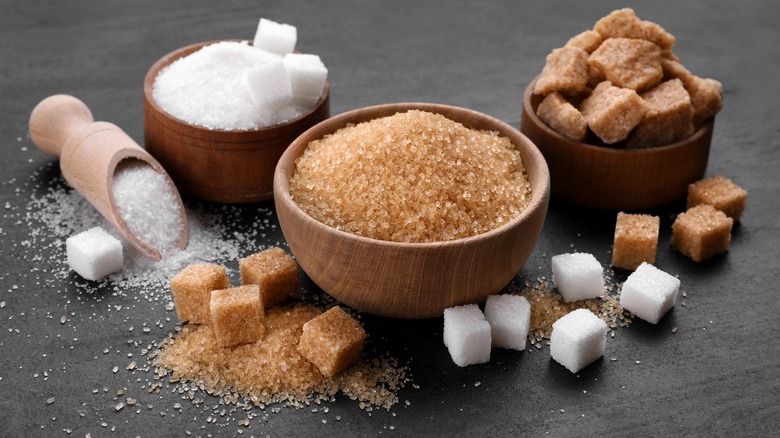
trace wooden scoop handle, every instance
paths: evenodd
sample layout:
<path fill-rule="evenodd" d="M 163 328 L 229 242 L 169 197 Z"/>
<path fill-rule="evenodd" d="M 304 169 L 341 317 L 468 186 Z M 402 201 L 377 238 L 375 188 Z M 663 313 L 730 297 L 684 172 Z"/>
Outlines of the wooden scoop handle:
<path fill-rule="evenodd" d="M 69 95 L 53 95 L 40 102 L 32 111 L 29 123 L 29 129 L 32 140 L 40 150 L 48 155 L 59 157 L 67 140 L 73 136 L 78 130 L 94 122 L 93 116 L 90 110 L 81 100 Z"/>
<path fill-rule="evenodd" d="M 66 181 L 83 196 L 134 246 L 151 258 L 158 260 L 162 257 L 157 249 L 151 248 L 139 240 L 130 230 L 121 215 L 115 203 L 112 186 L 115 172 L 119 163 L 128 160 L 143 162 L 165 177 L 176 194 L 176 201 L 183 225 L 177 247 L 185 249 L 188 238 L 187 220 L 183 204 L 174 184 L 160 164 L 144 149 L 117 126 L 107 122 L 95 122 L 89 108 L 77 98 L 67 95 L 54 95 L 43 100 L 32 111 L 29 124 L 30 135 L 34 143 L 46 154 L 59 157 L 62 174 Z"/>

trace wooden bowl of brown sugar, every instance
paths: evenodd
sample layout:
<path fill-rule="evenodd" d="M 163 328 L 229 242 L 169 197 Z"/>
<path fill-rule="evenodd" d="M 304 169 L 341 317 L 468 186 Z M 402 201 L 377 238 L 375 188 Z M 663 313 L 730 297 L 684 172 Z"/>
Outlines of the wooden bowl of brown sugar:
<path fill-rule="evenodd" d="M 318 124 L 298 137 L 280 158 L 274 177 L 274 199 L 281 228 L 292 252 L 307 275 L 326 292 L 338 300 L 361 311 L 382 316 L 405 318 L 439 317 L 447 307 L 481 302 L 507 285 L 517 274 L 530 254 L 541 232 L 548 206 L 550 184 L 549 173 L 543 156 L 530 140 L 510 125 L 479 112 L 451 106 L 423 103 L 398 103 L 362 108 L 338 115 Z M 401 158 L 390 163 L 388 155 L 413 153 L 419 160 L 437 156 L 444 151 L 463 151 L 463 158 L 450 160 L 454 166 L 481 166 L 480 160 L 491 174 L 512 176 L 500 177 L 521 188 L 521 195 L 486 176 L 478 176 L 471 182 L 456 170 L 443 175 L 438 165 L 422 165 L 411 173 L 403 171 L 416 159 Z M 444 126 L 442 136 L 454 139 L 452 148 L 443 148 L 433 139 L 430 145 L 408 140 L 433 125 Z M 344 157 L 328 151 L 327 160 L 316 155 L 326 141 L 347 138 Z M 360 131 L 364 127 L 394 119 L 402 129 L 377 137 L 379 131 Z M 394 151 L 377 154 L 360 148 L 359 144 L 381 142 L 386 139 Z M 453 206 L 473 198 L 505 201 L 498 206 L 478 203 L 466 211 Z M 462 146 L 470 141 L 484 142 L 487 151 L 479 152 L 477 162 Z M 327 191 L 339 192 L 339 198 L 308 202 Z M 439 189 L 447 179 L 460 181 L 458 189 Z M 322 217 L 326 210 L 343 223 L 334 225 Z M 474 140 L 462 130 L 479 135 L 491 135 L 493 139 Z M 336 204 L 348 204 L 357 199 L 357 204 L 336 213 Z M 351 166 L 335 172 L 345 160 Z M 496 227 L 483 231 L 483 221 Z M 363 201 L 374 197 L 384 199 L 375 203 Z M 520 159 L 525 171 L 514 169 Z M 471 219 L 455 219 L 465 214 L 472 214 Z M 384 176 L 388 172 L 403 176 Z M 426 120 L 421 129 L 418 120 Z"/>
<path fill-rule="evenodd" d="M 329 85 L 327 80 L 321 97 L 312 108 L 289 120 L 263 127 L 248 129 L 223 129 L 206 127 L 190 123 L 167 112 L 156 102 L 153 91 L 155 80 L 161 71 L 176 61 L 194 53 L 207 46 L 225 41 L 211 41 L 183 47 L 162 57 L 149 69 L 144 82 L 144 146 L 165 168 L 183 195 L 214 202 L 243 203 L 270 200 L 273 195 L 273 174 L 278 160 L 284 151 L 298 135 L 329 116 Z"/>
<path fill-rule="evenodd" d="M 680 141 L 668 145 L 641 149 L 626 149 L 570 140 L 547 126 L 535 113 L 544 96 L 533 94 L 533 81 L 524 92 L 521 131 L 537 145 L 548 163 L 552 182 L 551 192 L 553 196 L 586 207 L 608 210 L 639 210 L 660 206 L 682 198 L 686 195 L 688 185 L 702 178 L 707 167 L 714 122 L 712 117 L 699 126 L 692 135 Z"/>

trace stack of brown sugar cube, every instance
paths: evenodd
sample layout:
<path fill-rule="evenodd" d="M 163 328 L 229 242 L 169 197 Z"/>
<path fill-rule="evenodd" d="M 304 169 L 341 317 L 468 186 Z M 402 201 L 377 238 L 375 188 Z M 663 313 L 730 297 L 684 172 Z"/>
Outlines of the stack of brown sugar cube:
<path fill-rule="evenodd" d="M 205 263 L 189 265 L 174 276 L 170 283 L 175 306 L 180 321 L 195 324 L 205 324 L 211 327 L 218 345 L 222 347 L 229 347 L 261 341 L 265 333 L 265 309 L 278 305 L 295 296 L 298 286 L 298 267 L 296 262 L 279 247 L 261 251 L 239 260 L 241 286 L 231 287 L 226 268 L 220 265 Z M 363 348 L 365 337 L 365 332 L 359 322 L 338 306 L 333 308 L 305 323 L 298 347 L 300 354 L 312 363 L 327 377 L 331 377 L 344 370 L 357 359 Z"/>
<path fill-rule="evenodd" d="M 631 8 L 614 11 L 597 22 L 592 30 L 585 31 L 573 37 L 562 47 L 554 50 L 548 56 L 542 72 L 534 84 L 533 94 L 544 96 L 536 111 L 540 119 L 558 133 L 574 141 L 587 141 L 589 131 L 605 145 L 639 148 L 656 147 L 679 141 L 693 134 L 697 126 L 714 116 L 722 107 L 722 86 L 718 81 L 699 77 L 689 72 L 671 50 L 677 40 L 657 24 L 639 19 Z"/>
<path fill-rule="evenodd" d="M 672 246 L 686 256 L 697 262 L 705 260 L 728 251 L 734 222 L 739 221 L 746 206 L 747 192 L 727 178 L 720 176 L 713 176 L 689 185 L 687 203 L 687 211 L 678 215 L 673 223 Z"/>

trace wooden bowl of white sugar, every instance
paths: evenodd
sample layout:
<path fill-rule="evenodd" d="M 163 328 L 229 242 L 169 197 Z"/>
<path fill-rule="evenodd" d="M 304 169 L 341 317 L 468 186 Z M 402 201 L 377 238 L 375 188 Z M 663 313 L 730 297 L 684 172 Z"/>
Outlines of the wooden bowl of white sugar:
<path fill-rule="evenodd" d="M 322 94 L 314 104 L 251 115 L 247 107 L 252 101 L 235 86 L 229 88 L 238 93 L 222 102 L 213 100 L 226 92 L 206 86 L 183 92 L 169 89 L 163 97 L 154 86 L 160 74 L 177 61 L 218 43 L 236 44 L 228 50 L 201 61 L 210 66 L 217 66 L 212 75 L 231 75 L 231 64 L 246 62 L 244 48 L 252 47 L 248 41 L 205 41 L 181 48 L 164 56 L 149 69 L 144 82 L 144 141 L 146 150 L 159 161 L 171 177 L 182 195 L 213 202 L 244 203 L 268 200 L 273 198 L 273 174 L 278 160 L 287 147 L 304 131 L 329 117 L 329 85 L 326 79 Z M 188 70 L 183 68 L 171 82 L 183 83 L 195 81 L 188 77 Z M 184 109 L 183 114 L 169 108 Z M 190 71 L 197 69 L 196 65 L 190 67 Z M 163 100 L 169 107 L 164 109 Z"/>
<path fill-rule="evenodd" d="M 429 103 L 399 103 L 357 109 L 327 119 L 298 137 L 280 159 L 275 176 L 275 206 L 283 233 L 300 266 L 313 281 L 334 298 L 361 311 L 384 316 L 402 318 L 440 317 L 446 307 L 481 302 L 506 286 L 521 269 L 541 233 L 548 206 L 550 179 L 546 162 L 537 147 L 515 128 L 490 116 L 469 109 Z"/>

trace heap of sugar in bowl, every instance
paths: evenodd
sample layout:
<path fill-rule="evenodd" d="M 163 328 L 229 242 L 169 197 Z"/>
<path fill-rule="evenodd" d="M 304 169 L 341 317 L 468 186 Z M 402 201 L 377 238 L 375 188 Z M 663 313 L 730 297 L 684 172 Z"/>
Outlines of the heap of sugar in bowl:
<path fill-rule="evenodd" d="M 495 133 L 470 129 L 441 115 L 419 110 L 411 110 L 346 127 L 310 144 L 296 163 L 295 173 L 290 181 L 290 192 L 293 199 L 306 213 L 324 224 L 354 234 L 380 240 L 403 242 L 426 242 L 447 241 L 477 235 L 499 227 L 518 215 L 531 201 L 531 189 L 520 154 L 509 140 Z"/>
<path fill-rule="evenodd" d="M 209 129 L 232 130 L 249 130 L 263 128 L 293 120 L 313 108 L 321 95 L 327 78 L 327 69 L 317 55 L 294 53 L 297 34 L 296 27 L 261 19 L 253 46 L 245 41 L 224 41 L 210 44 L 191 54 L 177 60 L 159 72 L 154 82 L 153 91 L 154 100 L 166 112 L 188 123 Z"/>

